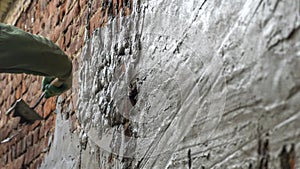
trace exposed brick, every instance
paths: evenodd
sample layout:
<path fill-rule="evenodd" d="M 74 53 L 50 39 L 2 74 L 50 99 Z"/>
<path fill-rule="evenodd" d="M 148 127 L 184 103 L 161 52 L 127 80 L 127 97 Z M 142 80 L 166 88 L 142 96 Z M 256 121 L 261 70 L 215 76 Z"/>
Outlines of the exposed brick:
<path fill-rule="evenodd" d="M 40 167 L 40 166 L 43 161 L 42 162 L 42 157 L 38 157 L 40 158 L 35 159 L 31 165 L 30 164 L 30 168 L 36 169 Z"/>
<path fill-rule="evenodd" d="M 4 167 L 8 162 L 8 153 L 7 153 L 3 155 L 2 158 L 2 163 Z"/>
<path fill-rule="evenodd" d="M 29 130 L 33 132 L 31 132 L 33 136 L 34 134 L 34 130 L 40 125 L 41 121 L 40 120 L 36 120 L 34 123 L 29 126 Z M 33 137 L 32 139 L 34 139 Z M 33 141 L 34 143 L 34 140 Z"/>
<path fill-rule="evenodd" d="M 21 143 L 22 147 L 21 150 L 21 154 L 25 153 L 27 146 L 27 144 L 25 138 L 21 140 L 22 144 Z"/>
<path fill-rule="evenodd" d="M 33 142 L 33 138 L 32 134 L 29 134 L 26 138 L 26 147 L 28 147 L 32 146 Z"/>
<path fill-rule="evenodd" d="M 12 145 L 10 149 L 11 149 L 10 153 L 11 151 L 11 157 L 13 161 L 17 156 L 16 149 L 16 145 Z"/>
<path fill-rule="evenodd" d="M 65 42 L 65 36 L 62 34 L 61 34 L 57 41 L 58 46 L 60 46 L 63 51 L 65 48 L 66 48 L 64 44 Z"/>
<path fill-rule="evenodd" d="M 11 94 L 12 90 L 13 91 L 12 87 L 12 83 L 8 83 L 5 87 L 2 93 L 2 96 L 0 97 L 8 98 Z"/>
<path fill-rule="evenodd" d="M 57 41 L 61 33 L 62 32 L 60 27 L 59 26 L 55 26 L 57 27 L 54 27 L 54 31 L 53 29 L 52 32 L 50 36 L 50 39 L 55 42 Z"/>
<path fill-rule="evenodd" d="M 33 131 L 33 144 L 36 144 L 39 140 L 39 130 L 41 129 L 37 128 Z"/>
<path fill-rule="evenodd" d="M 39 157 L 36 161 L 36 162 L 37 166 L 36 164 L 35 168 L 40 168 L 41 164 L 43 163 L 44 155 L 43 154 L 40 156 Z"/>
<path fill-rule="evenodd" d="M 66 14 L 66 9 L 65 4 L 59 8 L 60 10 L 59 11 L 59 15 L 57 16 L 59 16 L 58 20 L 62 21 Z"/>
<path fill-rule="evenodd" d="M 32 146 L 30 147 L 28 147 L 26 152 L 25 155 L 25 164 L 29 164 L 34 158 L 34 147 Z"/>
<path fill-rule="evenodd" d="M 1 131 L 4 126 L 6 126 L 8 120 L 8 116 L 5 115 L 6 109 L 6 107 L 2 106 L 0 108 L 1 113 L 0 126 L 0 132 L 3 132 Z M 1 133 L 0 137 L 1 137 L 4 135 Z M 3 103 L 2 105 L 4 105 Z"/>
<path fill-rule="evenodd" d="M 48 130 L 44 132 L 46 132 L 50 130 L 52 129 L 50 128 L 53 128 L 55 124 L 55 119 L 56 115 L 54 114 L 50 116 L 49 117 L 46 121 L 45 126 L 45 128 Z"/>
<path fill-rule="evenodd" d="M 88 0 L 80 0 L 79 3 L 81 9 L 85 7 L 88 2 Z M 99 0 L 99 1 L 100 1 L 101 0 Z"/>
<path fill-rule="evenodd" d="M 77 36 L 77 38 L 73 38 L 71 41 L 70 47 L 68 48 L 67 49 L 67 53 L 71 53 L 69 54 L 73 55 L 78 52 L 78 51 L 82 46 L 84 41 L 84 37 L 82 36 Z"/>
<path fill-rule="evenodd" d="M 0 134 L 1 132 L 0 139 L 2 140 L 8 137 L 8 135 L 10 131 L 7 127 L 2 127 L 4 128 L 0 128 Z"/>
<path fill-rule="evenodd" d="M 70 26 L 71 28 L 68 28 L 68 29 L 65 35 L 65 40 L 64 44 L 66 45 L 62 45 L 60 46 L 65 46 L 66 47 L 70 45 L 71 38 L 72 34 L 71 34 L 73 29 L 72 28 L 72 26 Z"/>
<path fill-rule="evenodd" d="M 66 0 L 65 3 L 66 12 L 69 13 L 73 6 L 73 3 L 77 1 L 70 0 Z"/>
<path fill-rule="evenodd" d="M 34 147 L 34 158 L 38 157 L 40 154 L 41 156 L 41 154 L 43 150 L 43 146 L 40 146 L 43 144 L 39 145 L 41 144 L 35 144 Z"/>
<path fill-rule="evenodd" d="M 25 167 L 23 167 L 24 165 L 24 160 L 25 158 L 23 154 L 22 156 L 20 156 L 15 160 L 14 160 L 13 164 L 14 162 L 14 168 L 16 169 L 20 169 Z"/>
<path fill-rule="evenodd" d="M 4 168 L 5 163 L 4 165 L 3 163 L 3 155 L 1 155 L 0 158 L 0 168 Z"/>
<path fill-rule="evenodd" d="M 92 14 L 94 14 L 98 9 L 102 7 L 102 1 L 98 0 L 96 1 L 92 1 Z"/>
<path fill-rule="evenodd" d="M 25 78 L 22 82 L 22 94 L 23 94 L 27 91 L 29 86 L 31 82 L 31 79 L 25 77 Z"/>
<path fill-rule="evenodd" d="M 21 98 L 22 94 L 22 88 L 20 84 L 19 88 L 18 86 L 15 92 L 15 99 L 17 99 Z"/>
<path fill-rule="evenodd" d="M 36 79 L 32 79 L 32 81 L 30 85 L 27 87 L 29 87 L 28 91 L 29 90 L 33 97 L 32 100 L 34 101 L 38 99 L 41 93 L 40 94 L 41 88 L 41 82 L 37 81 Z"/>
<path fill-rule="evenodd" d="M 29 126 L 23 126 L 21 132 L 19 134 L 20 138 L 22 138 L 22 140 L 26 142 L 26 136 L 28 135 L 29 131 Z"/>
<path fill-rule="evenodd" d="M 80 10 L 78 3 L 76 3 L 66 17 L 63 21 L 62 25 L 62 29 L 63 31 L 66 30 L 69 25 L 73 20 L 75 17 L 78 17 Z"/>
<path fill-rule="evenodd" d="M 43 107 L 43 113 L 44 111 L 43 116 L 45 118 L 47 118 L 50 114 L 50 113 L 54 111 L 56 107 L 56 102 L 55 97 L 54 97 L 47 99 Z"/>
<path fill-rule="evenodd" d="M 17 142 L 17 144 L 16 148 L 17 146 L 16 150 L 16 154 L 17 158 L 21 153 L 22 155 L 22 148 L 23 144 L 22 146 L 22 140 L 21 140 Z"/>
<path fill-rule="evenodd" d="M 45 121 L 42 121 L 40 126 L 39 139 L 43 138 L 45 135 Z"/>
<path fill-rule="evenodd" d="M 20 74 L 16 74 L 18 75 L 15 75 L 13 82 L 13 86 L 15 86 L 15 87 L 20 85 L 22 81 L 23 77 L 24 76 Z"/>
<path fill-rule="evenodd" d="M 17 118 L 13 118 L 9 120 L 11 121 L 8 122 L 8 128 L 11 132 L 12 130 L 17 128 L 19 124 L 18 125 L 19 119 Z"/>
<path fill-rule="evenodd" d="M 105 21 L 107 16 L 105 16 L 105 11 L 101 10 L 103 9 L 98 9 L 96 13 L 91 17 L 90 22 L 90 36 L 94 30 L 99 27 L 102 26 L 102 25 Z"/>
<path fill-rule="evenodd" d="M 4 113 L 16 99 L 23 98 L 23 100 L 31 106 L 34 104 L 41 93 L 41 82 L 42 78 L 30 75 L 22 75 L 0 74 L 0 92 L 1 96 L 0 101 L 1 108 L 0 129 L 0 138 L 10 136 L 13 130 L 20 129 L 20 134 L 14 138 L 11 142 L 0 145 L 0 168 L 23 168 L 23 163 L 31 167 L 28 168 L 38 168 L 42 162 L 44 155 L 40 153 L 48 146 L 49 135 L 53 135 L 56 115 L 51 113 L 55 111 L 56 105 L 56 98 L 51 98 L 41 103 L 35 110 L 47 119 L 44 121 L 38 121 L 31 125 L 27 126 L 19 126 L 16 118 L 7 117 Z M 88 0 L 73 1 L 73 0 L 42 0 L 38 1 L 31 1 L 31 4 L 27 7 L 24 6 L 24 10 L 17 20 L 15 25 L 27 31 L 40 34 L 47 37 L 55 42 L 73 58 L 77 55 L 80 56 L 80 51 L 83 46 L 87 15 L 87 4 Z M 106 10 L 101 10 L 102 1 L 94 0 L 91 8 L 97 13 L 92 19 L 93 30 L 98 27 L 102 26 L 107 19 L 108 13 Z M 71 116 L 72 124 L 72 131 L 76 129 L 79 125 L 74 112 Z M 70 98 L 71 90 L 63 95 L 66 98 Z M 79 70 L 78 58 L 74 61 L 77 66 L 74 67 Z M 69 99 L 65 104 L 71 104 L 71 100 Z M 73 107 L 73 112 L 75 111 L 75 107 Z"/>
<path fill-rule="evenodd" d="M 7 154 L 7 163 L 13 162 L 12 161 L 12 156 L 11 155 L 12 153 L 10 149 Z"/>

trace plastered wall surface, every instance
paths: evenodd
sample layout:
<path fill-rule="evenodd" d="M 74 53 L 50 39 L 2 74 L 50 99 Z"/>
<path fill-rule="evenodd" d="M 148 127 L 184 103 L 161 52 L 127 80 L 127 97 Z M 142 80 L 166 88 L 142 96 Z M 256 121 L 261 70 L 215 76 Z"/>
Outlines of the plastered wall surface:
<path fill-rule="evenodd" d="M 47 35 L 72 57 L 75 68 L 73 87 L 68 93 L 50 101 L 51 109 L 44 108 L 51 120 L 47 128 L 44 121 L 27 129 L 20 139 L 34 138 L 36 130 L 45 142 L 45 151 L 38 152 L 39 141 L 32 141 L 35 148 L 21 151 L 14 159 L 12 155 L 16 152 L 18 143 L 9 143 L 8 148 L 0 150 L 1 165 L 8 168 L 15 164 L 14 160 L 25 163 L 27 168 L 79 168 L 83 169 L 114 168 L 158 168 L 197 168 L 205 169 L 218 168 L 267 169 L 292 169 L 299 168 L 300 160 L 299 154 L 300 126 L 299 102 L 300 76 L 299 26 L 300 4 L 299 0 L 258 0 L 252 1 L 190 0 L 184 1 L 172 0 L 102 1 L 91 0 L 87 1 L 54 1 L 50 3 L 42 1 L 33 1 L 48 11 L 55 11 L 59 7 L 57 18 L 54 12 L 47 13 L 53 17 L 31 20 L 35 10 L 25 10 L 15 25 L 43 35 Z M 4 128 L 9 128 L 10 120 L 1 116 L 1 135 Z M 1 102 L 8 106 L 13 99 L 8 95 Z M 29 152 L 35 152 L 34 159 L 29 159 Z M 50 130 L 46 136 L 41 129 Z M 8 78 L 3 76 L 4 81 L 9 82 Z M 21 27 L 24 22 L 27 27 Z M 36 26 L 27 28 L 31 24 Z"/>
<path fill-rule="evenodd" d="M 80 157 L 66 160 L 70 169 L 75 165 L 81 168 L 249 168 L 299 168 L 299 150 L 299 70 L 300 66 L 299 53 L 299 21 L 300 1 L 191 1 L 158 1 L 134 1 L 131 15 L 112 19 L 105 26 L 98 29 L 87 39 L 81 55 L 77 108 L 76 112 L 81 128 L 78 138 L 67 133 L 63 134 L 69 138 L 67 142 L 57 142 L 56 146 L 73 143 L 79 145 L 75 149 Z M 45 162 L 45 166 L 60 163 L 52 160 L 49 155 Z M 63 120 L 58 118 L 56 123 L 61 124 Z M 50 154 L 56 154 L 55 149 L 51 149 Z M 73 150 L 67 149 L 72 157 Z M 67 151 L 63 158 L 68 159 Z"/>

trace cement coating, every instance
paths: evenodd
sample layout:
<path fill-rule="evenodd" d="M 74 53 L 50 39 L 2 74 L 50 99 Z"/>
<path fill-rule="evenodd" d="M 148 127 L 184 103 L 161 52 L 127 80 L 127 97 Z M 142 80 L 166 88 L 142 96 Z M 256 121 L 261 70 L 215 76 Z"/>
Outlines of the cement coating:
<path fill-rule="evenodd" d="M 144 0 L 135 2 L 130 16 L 111 19 L 107 26 L 99 29 L 87 40 L 82 54 L 78 93 L 77 116 L 81 125 L 81 133 L 68 133 L 68 122 L 63 120 L 58 116 L 53 144 L 42 168 L 65 165 L 65 168 L 118 168 L 244 168 L 283 168 L 287 157 L 295 161 L 298 168 L 300 163 L 299 154 L 295 156 L 286 156 L 282 154 L 284 148 L 291 154 L 300 151 L 300 106 L 299 102 L 300 76 L 300 28 L 300 2 L 287 0 L 251 1 L 191 0 L 183 1 Z"/>

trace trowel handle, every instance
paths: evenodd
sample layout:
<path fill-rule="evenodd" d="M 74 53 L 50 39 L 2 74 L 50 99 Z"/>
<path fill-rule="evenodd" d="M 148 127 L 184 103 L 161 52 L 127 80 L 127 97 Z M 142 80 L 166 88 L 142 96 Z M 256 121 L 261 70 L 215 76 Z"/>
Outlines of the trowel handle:
<path fill-rule="evenodd" d="M 60 87 L 64 82 L 65 81 L 62 81 L 58 78 L 56 78 L 49 84 L 56 87 Z"/>
<path fill-rule="evenodd" d="M 60 87 L 63 83 L 63 81 L 62 81 L 57 78 L 56 78 L 49 84 L 55 86 L 56 87 Z M 45 90 L 41 95 L 38 100 L 32 108 L 31 106 L 31 109 L 35 109 L 39 104 L 44 97 L 46 92 Z"/>

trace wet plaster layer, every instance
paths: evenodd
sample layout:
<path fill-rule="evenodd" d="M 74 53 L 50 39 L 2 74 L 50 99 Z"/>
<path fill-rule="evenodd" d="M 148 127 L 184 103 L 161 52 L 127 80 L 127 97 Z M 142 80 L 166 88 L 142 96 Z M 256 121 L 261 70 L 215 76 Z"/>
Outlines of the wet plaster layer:
<path fill-rule="evenodd" d="M 77 108 L 76 113 L 81 126 L 81 133 L 55 133 L 54 138 L 68 136 L 69 140 L 55 141 L 52 150 L 55 155 L 57 145 L 74 145 L 75 149 L 66 148 L 61 157 L 70 163 L 67 168 L 129 168 L 243 168 L 247 169 L 256 168 L 262 169 L 273 168 L 299 168 L 300 132 L 300 94 L 300 30 L 300 2 L 287 0 L 226 1 L 216 0 L 212 1 L 200 0 L 176 1 L 149 0 L 133 2 L 133 13 L 128 17 L 112 18 L 107 26 L 100 28 L 87 40 L 82 54 Z M 64 121 L 58 119 L 56 129 L 60 130 Z M 73 157 L 75 153 L 77 158 L 67 158 L 67 153 Z M 51 152 L 46 163 L 51 160 Z"/>

